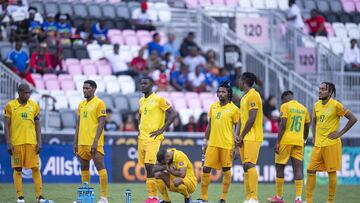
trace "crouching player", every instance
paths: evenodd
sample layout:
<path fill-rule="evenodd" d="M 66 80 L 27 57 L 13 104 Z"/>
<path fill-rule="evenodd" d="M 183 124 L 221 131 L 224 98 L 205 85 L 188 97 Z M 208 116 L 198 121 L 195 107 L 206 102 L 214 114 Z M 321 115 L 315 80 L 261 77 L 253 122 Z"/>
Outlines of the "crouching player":
<path fill-rule="evenodd" d="M 158 189 L 162 195 L 164 199 L 159 203 L 171 203 L 167 190 L 167 187 L 170 191 L 179 193 L 183 195 L 185 203 L 190 203 L 191 201 L 190 194 L 196 190 L 197 180 L 194 174 L 193 167 L 188 157 L 181 151 L 174 149 L 163 149 L 158 152 L 157 157 L 158 164 L 153 168 L 154 172 Z"/>

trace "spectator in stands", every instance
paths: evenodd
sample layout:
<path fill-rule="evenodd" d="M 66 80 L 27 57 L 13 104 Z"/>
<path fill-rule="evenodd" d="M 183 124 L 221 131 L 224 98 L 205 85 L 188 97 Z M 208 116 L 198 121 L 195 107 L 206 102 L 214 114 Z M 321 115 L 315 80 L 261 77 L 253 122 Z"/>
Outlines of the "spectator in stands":
<path fill-rule="evenodd" d="M 70 36 L 71 38 L 71 29 L 72 29 L 70 24 L 68 21 L 69 19 L 67 15 L 62 14 L 62 15 L 59 16 L 59 23 L 58 21 L 56 25 L 57 27 L 58 37 L 59 37 L 61 44 L 65 44 L 70 45 L 71 43 Z"/>
<path fill-rule="evenodd" d="M 319 13 L 316 9 L 313 9 L 311 12 L 311 17 L 305 21 L 308 26 L 310 30 L 310 32 L 309 34 L 314 37 L 319 36 L 327 36 L 327 32 L 325 26 L 325 18 L 321 15 Z"/>
<path fill-rule="evenodd" d="M 343 56 L 343 59 L 345 63 L 345 70 L 348 71 L 360 71 L 360 54 L 356 39 L 351 39 L 350 44 L 350 46 L 346 46 Z"/>
<path fill-rule="evenodd" d="M 304 26 L 304 23 L 301 15 L 301 11 L 299 7 L 296 4 L 296 0 L 289 0 L 288 4 L 289 6 L 289 8 L 287 12 L 287 20 L 290 25 L 300 30 L 302 30 Z"/>
<path fill-rule="evenodd" d="M 22 78 L 23 78 L 33 85 L 35 86 L 35 83 L 30 73 L 30 67 L 28 66 L 29 58 L 28 54 L 23 50 L 22 49 L 22 42 L 20 41 L 16 41 L 15 45 L 15 49 L 10 52 L 7 59 L 8 66 L 12 68 L 12 70 Z"/>
<path fill-rule="evenodd" d="M 30 7 L 29 10 L 29 14 L 30 28 L 30 32 L 31 32 L 33 36 L 40 36 L 42 32 L 42 26 L 40 22 L 35 18 L 37 16 L 35 16 L 37 12 L 37 9 L 33 7 Z"/>
<path fill-rule="evenodd" d="M 160 44 L 160 39 L 161 41 L 159 33 L 155 33 L 152 35 L 152 39 L 154 39 L 150 42 L 146 44 L 144 48 L 147 48 L 148 49 L 148 53 L 151 54 L 154 50 L 156 51 L 158 56 L 162 56 L 164 49 L 165 48 L 161 45 Z"/>
<path fill-rule="evenodd" d="M 30 61 L 30 68 L 38 73 L 42 74 L 49 73 L 53 73 L 54 71 L 53 67 L 52 66 L 50 54 L 48 51 L 46 43 L 41 43 L 39 46 L 39 50 L 32 53 Z"/>
<path fill-rule="evenodd" d="M 181 64 L 180 69 L 180 70 L 173 71 L 171 74 L 171 79 L 170 81 L 172 86 L 178 91 L 183 91 L 191 89 L 189 87 L 188 72 L 188 68 L 185 64 Z"/>
<path fill-rule="evenodd" d="M 115 131 L 119 131 L 120 129 L 120 125 L 115 122 L 112 118 L 112 113 L 113 113 L 111 109 L 106 109 L 106 113 L 107 115 L 105 119 L 105 123 L 104 128 L 105 131 L 110 131 L 114 132 Z"/>
<path fill-rule="evenodd" d="M 194 72 L 196 67 L 200 65 L 205 66 L 206 62 L 205 58 L 200 54 L 200 50 L 196 47 L 191 47 L 190 50 L 189 55 L 185 57 L 184 62 L 184 64 L 188 66 L 190 72 Z"/>
<path fill-rule="evenodd" d="M 202 71 L 203 66 L 199 65 L 195 68 L 195 70 L 194 72 L 190 72 L 188 76 L 189 82 L 190 82 L 192 91 L 198 92 L 202 92 L 206 90 L 205 77 L 204 73 Z"/>
<path fill-rule="evenodd" d="M 28 5 L 27 1 L 17 0 L 16 0 L 16 4 L 9 4 L 9 5 L 7 9 L 10 15 L 13 16 L 14 13 L 20 13 L 25 16 L 28 16 Z"/>
<path fill-rule="evenodd" d="M 64 73 L 67 71 L 64 71 L 62 62 L 62 58 L 63 50 L 61 46 L 60 47 L 60 43 L 57 39 L 56 44 L 56 50 L 54 54 L 50 54 L 51 63 L 53 68 L 55 69 L 57 73 Z"/>
<path fill-rule="evenodd" d="M 144 53 L 144 49 L 140 49 L 137 56 L 135 58 L 134 57 L 130 63 L 130 68 L 131 66 L 132 70 L 139 74 L 141 74 L 145 72 L 147 68 L 147 62 L 143 57 Z"/>
<path fill-rule="evenodd" d="M 220 85 L 223 82 L 227 80 L 230 80 L 230 76 L 228 72 L 225 68 L 220 68 L 219 74 L 220 75 L 216 76 L 216 81 L 217 85 L 216 86 Z"/>
<path fill-rule="evenodd" d="M 14 18 L 14 21 L 11 27 L 10 40 L 12 42 L 16 41 L 20 41 L 31 42 L 32 38 L 32 34 L 30 31 L 30 23 L 29 19 L 25 19 L 25 18 L 20 17 L 18 18 Z"/>
<path fill-rule="evenodd" d="M 265 116 L 269 119 L 271 118 L 271 113 L 278 108 L 276 108 L 276 98 L 272 95 L 270 95 L 266 101 L 265 100 L 263 111 Z"/>
<path fill-rule="evenodd" d="M 153 72 L 155 70 L 160 68 L 161 66 L 161 59 L 160 59 L 157 51 L 156 50 L 152 50 L 152 51 L 149 57 L 148 56 L 147 64 L 147 68 L 149 72 Z"/>
<path fill-rule="evenodd" d="M 206 112 L 202 112 L 200 116 L 197 123 L 197 132 L 206 132 L 206 130 L 208 123 L 208 116 Z"/>
<path fill-rule="evenodd" d="M 170 54 L 173 59 L 171 60 L 173 60 L 180 55 L 179 51 L 179 47 L 178 46 L 175 42 L 175 35 L 173 33 L 169 33 L 168 36 L 168 40 L 166 44 L 164 46 L 164 53 L 170 53 Z"/>
<path fill-rule="evenodd" d="M 170 131 L 177 132 L 183 131 L 183 128 L 179 114 L 177 112 L 177 114 L 173 122 L 170 127 Z"/>
<path fill-rule="evenodd" d="M 3 39 L 3 25 L 5 25 L 5 22 L 4 21 L 8 15 L 8 9 L 7 11 L 8 4 L 7 0 L 1 0 L 0 3 L 1 3 L 0 8 L 0 41 L 4 40 Z"/>
<path fill-rule="evenodd" d="M 169 89 L 169 70 L 167 70 L 165 65 L 163 61 L 159 69 L 158 69 L 154 71 L 153 70 L 152 77 L 155 82 L 158 89 L 158 91 L 168 91 Z"/>
<path fill-rule="evenodd" d="M 266 121 L 265 122 L 264 127 L 264 131 L 270 132 L 273 133 L 278 133 L 279 131 L 279 126 L 280 114 L 279 110 L 276 109 L 271 112 L 271 118 Z"/>
<path fill-rule="evenodd" d="M 122 61 L 119 53 L 120 45 L 117 43 L 113 45 L 113 52 L 109 54 L 107 54 L 106 59 L 110 64 L 112 68 L 112 73 L 115 75 L 121 75 L 125 74 L 132 75 L 138 75 L 135 73 L 131 73 L 126 64 Z"/>
<path fill-rule="evenodd" d="M 133 12 L 132 17 L 135 21 L 136 24 L 143 25 L 151 24 L 151 22 L 148 12 L 147 14 L 148 7 L 146 2 L 141 2 L 140 9 L 141 10 L 136 10 Z"/>
<path fill-rule="evenodd" d="M 52 45 L 56 44 L 57 28 L 57 24 L 55 20 L 55 14 L 53 13 L 49 13 L 46 19 L 42 25 L 42 29 L 44 32 L 44 37 L 46 40 L 48 44 L 52 44 Z"/>
<path fill-rule="evenodd" d="M 84 46 L 90 43 L 91 41 L 91 23 L 89 19 L 85 19 L 87 20 L 81 25 L 77 28 L 76 27 L 76 31 L 75 35 L 76 39 L 74 43 L 80 45 L 84 45 Z"/>
<path fill-rule="evenodd" d="M 190 51 L 193 47 L 198 47 L 196 48 L 200 49 L 198 45 L 194 42 L 194 37 L 195 37 L 193 32 L 189 32 L 186 38 L 185 37 L 180 47 L 180 53 L 181 57 L 185 57 L 189 55 Z"/>
<path fill-rule="evenodd" d="M 124 128 L 123 131 L 134 131 L 136 130 L 135 125 L 134 116 L 132 114 L 128 114 L 126 117 L 124 124 Z"/>
<path fill-rule="evenodd" d="M 184 126 L 184 131 L 189 132 L 196 132 L 196 125 L 194 116 L 190 116 L 189 118 L 189 122 Z"/>
<path fill-rule="evenodd" d="M 109 29 L 110 28 L 106 27 L 106 21 L 103 19 L 102 19 L 97 23 L 93 24 L 91 29 L 92 37 L 100 44 L 104 44 L 109 43 L 108 37 L 108 33 Z"/>
<path fill-rule="evenodd" d="M 162 58 L 162 62 L 165 66 L 165 69 L 168 70 L 172 70 L 174 67 L 175 61 L 172 59 L 170 58 L 172 58 L 170 52 L 165 52 Z"/>
<path fill-rule="evenodd" d="M 212 49 L 211 49 L 206 52 L 206 66 L 205 66 L 208 71 L 209 72 L 213 73 L 215 76 L 219 74 L 219 67 L 216 61 L 216 52 Z"/>

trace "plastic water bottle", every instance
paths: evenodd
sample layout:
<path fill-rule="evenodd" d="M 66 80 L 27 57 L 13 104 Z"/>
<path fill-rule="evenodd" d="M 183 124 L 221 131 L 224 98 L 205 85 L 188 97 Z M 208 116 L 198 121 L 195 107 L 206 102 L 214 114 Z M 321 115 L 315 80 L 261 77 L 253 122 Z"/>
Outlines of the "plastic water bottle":
<path fill-rule="evenodd" d="M 130 189 L 126 189 L 125 192 L 125 203 L 131 203 L 131 190 Z"/>
<path fill-rule="evenodd" d="M 87 182 L 84 182 L 83 186 L 79 187 L 77 193 L 77 203 L 94 203 L 95 201 L 94 188 L 90 187 L 89 186 Z"/>

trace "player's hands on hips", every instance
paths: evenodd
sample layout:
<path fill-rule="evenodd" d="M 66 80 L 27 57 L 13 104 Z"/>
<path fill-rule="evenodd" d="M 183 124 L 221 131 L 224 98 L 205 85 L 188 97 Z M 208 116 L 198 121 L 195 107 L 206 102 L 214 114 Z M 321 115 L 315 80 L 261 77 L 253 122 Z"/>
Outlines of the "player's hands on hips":
<path fill-rule="evenodd" d="M 237 136 L 235 139 L 235 143 L 240 147 L 242 147 L 243 143 L 243 137 L 241 136 Z"/>
<path fill-rule="evenodd" d="M 277 143 L 274 148 L 276 154 L 277 153 L 278 154 L 279 153 L 279 149 L 280 145 Z"/>
<path fill-rule="evenodd" d="M 98 146 L 98 142 L 96 141 L 94 141 L 91 147 L 91 154 L 94 155 L 96 151 Z"/>
<path fill-rule="evenodd" d="M 37 143 L 39 144 L 36 144 L 35 149 L 36 153 L 39 154 L 40 153 L 42 148 L 42 144 L 41 143 Z"/>
<path fill-rule="evenodd" d="M 8 143 L 7 146 L 7 150 L 10 155 L 12 155 L 14 151 L 14 148 L 12 144 L 10 143 Z"/>
<path fill-rule="evenodd" d="M 151 133 L 150 132 L 150 137 L 154 137 L 154 139 L 157 139 L 155 138 L 163 133 L 163 130 L 160 129 L 155 131 Z"/>
<path fill-rule="evenodd" d="M 339 132 L 335 131 L 333 132 L 331 132 L 328 136 L 329 139 L 336 139 L 342 136 L 341 135 Z"/>
<path fill-rule="evenodd" d="M 233 160 L 237 160 L 240 156 L 240 154 L 239 147 L 235 146 L 234 150 L 233 148 L 232 156 Z"/>

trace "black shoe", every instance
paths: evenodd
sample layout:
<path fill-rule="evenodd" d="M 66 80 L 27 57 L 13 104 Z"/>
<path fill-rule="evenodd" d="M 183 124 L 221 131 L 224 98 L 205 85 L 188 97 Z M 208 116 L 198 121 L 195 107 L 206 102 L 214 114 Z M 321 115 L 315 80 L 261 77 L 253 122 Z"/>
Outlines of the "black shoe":
<path fill-rule="evenodd" d="M 171 203 L 171 201 L 168 201 L 162 200 L 158 203 Z"/>
<path fill-rule="evenodd" d="M 25 200 L 23 196 L 21 196 L 17 198 L 17 203 L 21 203 L 25 202 Z"/>
<path fill-rule="evenodd" d="M 42 203 L 46 201 L 46 200 L 41 194 L 37 199 L 36 197 L 36 202 L 38 203 Z"/>
<path fill-rule="evenodd" d="M 224 203 L 227 202 L 223 199 L 220 199 L 219 202 L 220 203 Z"/>
<path fill-rule="evenodd" d="M 187 198 L 184 198 L 184 203 L 191 203 L 192 201 L 191 202 L 191 197 Z"/>

